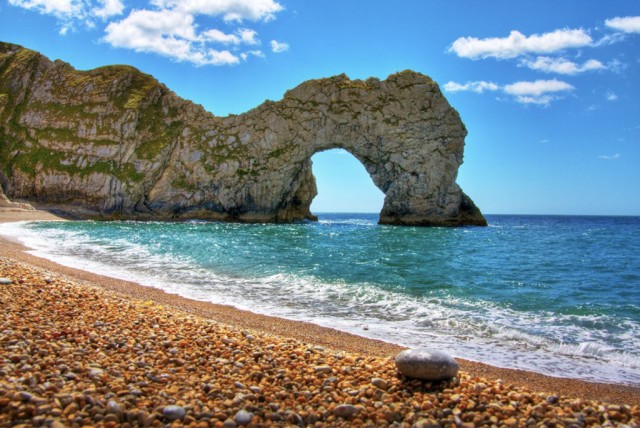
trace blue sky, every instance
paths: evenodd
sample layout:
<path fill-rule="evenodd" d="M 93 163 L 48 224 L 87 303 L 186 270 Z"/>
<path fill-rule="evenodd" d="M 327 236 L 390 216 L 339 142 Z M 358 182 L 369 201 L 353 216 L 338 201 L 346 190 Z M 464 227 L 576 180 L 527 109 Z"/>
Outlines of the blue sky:
<path fill-rule="evenodd" d="M 408 68 L 431 76 L 460 114 L 469 132 L 458 183 L 485 213 L 575 214 L 607 214 L 640 215 L 640 0 L 545 1 L 416 1 L 200 0 L 0 0 L 0 39 L 37 50 L 53 59 L 59 58 L 82 70 L 110 64 L 130 64 L 156 77 L 181 96 L 200 104 L 217 116 L 246 111 L 268 99 L 279 100 L 285 91 L 308 79 L 345 73 L 352 78 L 385 77 Z M 314 155 L 314 169 L 320 193 L 312 206 L 314 211 L 379 211 L 384 196 L 376 189 L 361 165 L 346 152 L 332 151 Z"/>

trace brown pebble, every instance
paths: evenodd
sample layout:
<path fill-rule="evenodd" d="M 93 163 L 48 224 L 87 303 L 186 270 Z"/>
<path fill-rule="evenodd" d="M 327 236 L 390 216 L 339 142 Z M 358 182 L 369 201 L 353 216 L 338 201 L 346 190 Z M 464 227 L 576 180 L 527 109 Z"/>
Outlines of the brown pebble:
<path fill-rule="evenodd" d="M 144 297 L 138 300 L 85 283 L 75 282 L 58 275 L 49 287 L 42 286 L 43 272 L 0 257 L 0 277 L 22 278 L 41 287 L 5 287 L 0 294 L 0 361 L 6 361 L 0 368 L 0 426 L 18 426 L 26 424 L 54 425 L 57 417 L 62 425 L 95 426 L 218 426 L 237 427 L 248 420 L 248 416 L 233 420 L 239 415 L 251 415 L 250 425 L 363 426 L 443 427 L 448 426 L 550 426 L 572 424 L 595 425 L 609 424 L 634 426 L 640 417 L 638 406 L 625 406 L 565 396 L 533 393 L 507 383 L 470 375 L 460 370 L 457 380 L 431 383 L 399 377 L 392 359 L 333 350 L 295 339 L 242 329 L 189 314 L 171 306 L 170 298 L 162 306 Z M 185 413 L 162 413 L 170 406 L 179 406 Z M 171 415 L 182 415 L 182 419 L 168 420 Z"/>

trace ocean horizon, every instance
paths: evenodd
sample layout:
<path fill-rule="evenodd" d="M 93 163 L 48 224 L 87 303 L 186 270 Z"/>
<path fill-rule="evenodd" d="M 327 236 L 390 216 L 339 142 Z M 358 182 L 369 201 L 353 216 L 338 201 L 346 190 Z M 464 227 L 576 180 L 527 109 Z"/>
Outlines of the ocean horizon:
<path fill-rule="evenodd" d="M 35 255 L 84 270 L 155 287 L 193 299 L 229 305 L 259 313 L 313 323 L 409 347 L 425 346 L 441 350 L 462 358 L 508 368 L 523 369 L 558 377 L 640 386 L 640 253 L 640 216 L 567 215 L 487 215 L 488 227 L 433 228 L 382 226 L 377 224 L 378 213 L 318 213 L 320 221 L 285 225 L 257 225 L 196 221 L 175 223 L 120 221 L 23 222 L 0 224 L 0 234 L 19 240 Z"/>

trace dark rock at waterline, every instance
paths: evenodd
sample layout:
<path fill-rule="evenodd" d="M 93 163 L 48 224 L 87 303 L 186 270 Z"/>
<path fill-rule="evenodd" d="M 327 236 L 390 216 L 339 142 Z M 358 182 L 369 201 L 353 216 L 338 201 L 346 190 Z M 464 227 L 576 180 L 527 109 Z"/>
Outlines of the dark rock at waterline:
<path fill-rule="evenodd" d="M 459 367 L 455 359 L 446 353 L 425 348 L 417 348 L 403 351 L 396 356 L 395 363 L 399 372 L 408 377 L 424 380 L 433 381 L 437 381 L 450 379 L 456 376 L 458 371 Z"/>

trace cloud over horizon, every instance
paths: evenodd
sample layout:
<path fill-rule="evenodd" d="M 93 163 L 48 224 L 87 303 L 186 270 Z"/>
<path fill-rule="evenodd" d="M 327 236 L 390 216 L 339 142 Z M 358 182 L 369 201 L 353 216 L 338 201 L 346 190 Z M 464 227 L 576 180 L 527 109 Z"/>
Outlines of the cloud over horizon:
<path fill-rule="evenodd" d="M 468 37 L 458 37 L 446 51 L 462 58 L 477 60 L 493 58 L 500 61 L 511 60 L 519 67 L 527 68 L 533 71 L 566 76 L 573 76 L 583 73 L 597 71 L 608 71 L 618 73 L 627 66 L 615 57 L 606 63 L 593 58 L 578 62 L 568 57 L 568 49 L 579 49 L 573 56 L 579 59 L 583 54 L 582 48 L 599 48 L 624 41 L 629 33 L 640 33 L 640 16 L 614 17 L 605 21 L 605 29 L 614 30 L 594 41 L 589 30 L 582 28 L 572 29 L 566 28 L 538 34 L 525 35 L 519 31 L 513 30 L 505 37 L 490 37 L 486 38 Z M 573 85 L 557 79 L 547 80 L 522 81 L 502 86 L 483 80 L 460 83 L 451 81 L 444 85 L 444 89 L 449 92 L 457 92 L 466 91 L 478 93 L 501 90 L 519 103 L 547 106 L 553 101 L 559 99 L 563 93 L 576 89 Z M 611 92 L 606 95 L 608 102 L 618 99 L 617 95 Z M 603 30 L 597 27 L 593 31 Z"/>

